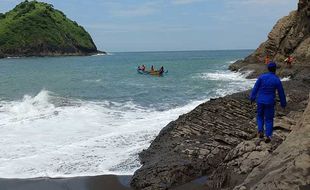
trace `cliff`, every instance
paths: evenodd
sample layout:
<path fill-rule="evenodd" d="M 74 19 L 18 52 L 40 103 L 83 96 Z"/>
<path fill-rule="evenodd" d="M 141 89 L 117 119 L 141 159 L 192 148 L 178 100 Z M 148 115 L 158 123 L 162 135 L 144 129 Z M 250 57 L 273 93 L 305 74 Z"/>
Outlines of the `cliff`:
<path fill-rule="evenodd" d="M 293 78 L 303 78 L 309 73 L 310 63 L 310 2 L 307 0 L 299 0 L 298 7 L 297 11 L 292 11 L 289 15 L 279 20 L 268 35 L 268 40 L 260 45 L 253 54 L 250 55 L 243 60 L 238 61 L 230 66 L 230 69 L 235 71 L 240 70 L 250 70 L 254 71 L 250 77 L 255 77 L 265 71 L 264 60 L 267 55 L 270 59 L 276 61 L 279 65 L 279 75 L 284 76 L 290 76 Z M 284 61 L 290 54 L 294 59 L 293 68 L 288 68 L 285 66 Z"/>
<path fill-rule="evenodd" d="M 65 16 L 65 14 L 58 10 L 54 9 L 52 5 L 45 3 L 34 1 L 29 2 L 26 0 L 18 5 L 12 10 L 4 14 L 0 13 L 0 57 L 31 56 L 46 56 L 69 55 L 85 55 L 99 53 L 91 37 L 82 26 L 79 26 L 76 22 L 72 21 Z"/>

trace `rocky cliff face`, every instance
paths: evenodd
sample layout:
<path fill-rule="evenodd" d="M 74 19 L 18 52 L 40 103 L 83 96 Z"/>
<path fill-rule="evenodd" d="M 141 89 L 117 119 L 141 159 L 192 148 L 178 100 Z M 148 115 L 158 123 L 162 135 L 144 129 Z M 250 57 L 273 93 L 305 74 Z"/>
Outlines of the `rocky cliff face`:
<path fill-rule="evenodd" d="M 250 172 L 242 184 L 234 188 L 234 190 L 251 189 L 279 189 L 286 190 L 299 189 L 303 190 L 310 189 L 310 156 L 309 152 L 310 144 L 310 101 L 308 101 L 308 105 L 306 109 L 301 117 L 298 122 L 289 129 L 293 131 L 287 136 L 285 141 L 274 151 L 270 154 L 266 154 L 264 157 L 260 156 L 256 156 L 256 158 L 261 158 L 263 161 L 256 167 Z"/>
<path fill-rule="evenodd" d="M 65 16 L 65 14 L 58 10 L 54 9 L 52 5 L 35 1 L 28 1 L 26 0 L 18 5 L 12 10 L 4 14 L 0 14 L 0 57 L 31 56 L 46 56 L 69 55 L 85 55 L 99 53 L 91 37 L 82 26 L 79 26 L 76 22 L 72 21 Z"/>
<path fill-rule="evenodd" d="M 254 70 L 252 77 L 255 77 L 259 74 L 265 71 L 264 60 L 267 55 L 272 60 L 276 61 L 280 66 L 279 74 L 283 76 L 289 75 L 294 77 L 300 74 L 302 79 L 305 72 L 304 69 L 309 71 L 310 63 L 310 0 L 299 0 L 298 6 L 298 10 L 292 12 L 287 16 L 279 20 L 268 35 L 268 40 L 260 45 L 258 49 L 252 54 L 243 60 L 239 61 L 229 67 L 232 70 Z M 284 61 L 290 54 L 294 59 L 293 66 L 296 66 L 288 70 L 285 66 Z"/>

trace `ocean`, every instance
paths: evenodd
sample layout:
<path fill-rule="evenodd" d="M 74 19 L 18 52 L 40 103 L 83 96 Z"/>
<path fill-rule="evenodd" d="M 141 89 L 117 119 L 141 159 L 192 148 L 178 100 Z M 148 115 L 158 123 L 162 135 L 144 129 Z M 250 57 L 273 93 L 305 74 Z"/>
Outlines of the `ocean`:
<path fill-rule="evenodd" d="M 200 104 L 212 98 L 223 96 L 248 89 L 253 85 L 254 81 L 245 79 L 244 75 L 228 71 L 228 66 L 235 61 L 243 58 L 254 51 L 250 50 L 217 51 L 150 52 L 114 53 L 104 56 L 100 55 L 84 57 L 56 57 L 12 58 L 0 59 L 0 178 L 58 177 L 85 176 L 108 174 L 132 175 L 134 171 L 140 167 L 138 153 L 149 146 L 161 129 L 180 115 L 190 111 Z M 162 65 L 168 72 L 162 77 L 138 74 L 137 67 L 142 64 L 146 65 L 148 70 L 152 64 L 158 70 Z"/>

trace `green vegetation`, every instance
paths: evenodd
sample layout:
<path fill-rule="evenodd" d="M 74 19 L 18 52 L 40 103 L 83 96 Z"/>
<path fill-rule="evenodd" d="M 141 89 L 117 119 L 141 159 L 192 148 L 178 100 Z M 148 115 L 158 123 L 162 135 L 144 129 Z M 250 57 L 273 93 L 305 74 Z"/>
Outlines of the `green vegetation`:
<path fill-rule="evenodd" d="M 83 27 L 80 26 L 75 22 L 67 18 L 65 14 L 58 10 L 55 10 L 51 4 L 34 1 L 28 1 L 26 0 L 18 5 L 12 10 L 4 14 L 0 13 L 0 57 L 5 55 L 6 56 L 51 55 L 64 54 L 85 54 L 97 52 L 97 49 L 90 36 Z"/>

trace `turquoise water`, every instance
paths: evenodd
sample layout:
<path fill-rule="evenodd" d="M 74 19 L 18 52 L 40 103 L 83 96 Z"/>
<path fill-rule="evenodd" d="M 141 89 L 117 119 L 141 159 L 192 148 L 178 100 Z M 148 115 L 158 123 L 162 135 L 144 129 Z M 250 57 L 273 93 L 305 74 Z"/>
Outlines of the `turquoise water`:
<path fill-rule="evenodd" d="M 43 89 L 53 92 L 62 97 L 78 98 L 78 99 L 99 101 L 104 100 L 120 102 L 132 101 L 136 104 L 143 106 L 153 106 L 157 107 L 161 104 L 168 104 L 168 106 L 174 106 L 183 105 L 192 100 L 203 99 L 210 96 L 214 96 L 214 90 L 222 86 L 217 81 L 211 80 L 202 80 L 204 73 L 214 73 L 226 70 L 231 61 L 242 58 L 249 54 L 252 51 L 194 51 L 190 52 L 162 52 L 140 53 L 115 53 L 109 56 L 75 57 L 45 58 L 36 58 L 4 59 L 0 60 L 0 97 L 4 99 L 13 100 L 20 99 L 26 94 L 34 96 Z M 144 64 L 149 67 L 153 65 L 157 68 L 164 66 L 169 73 L 163 77 L 142 76 L 136 73 L 137 66 Z"/>
<path fill-rule="evenodd" d="M 150 142 L 166 124 L 192 109 L 200 103 L 212 97 L 217 97 L 247 89 L 252 85 L 252 81 L 248 81 L 241 74 L 228 71 L 228 66 L 235 60 L 244 58 L 252 52 L 251 50 L 237 50 L 235 51 L 209 51 L 114 53 L 106 56 L 74 57 L 14 58 L 0 60 L 0 141 L 2 152 L 0 156 L 0 177 L 74 176 L 78 175 L 119 174 L 131 174 L 140 166 L 136 154 L 148 146 Z M 157 68 L 164 66 L 168 73 L 161 77 L 137 74 L 136 67 L 143 64 L 149 68 L 153 65 Z"/>

